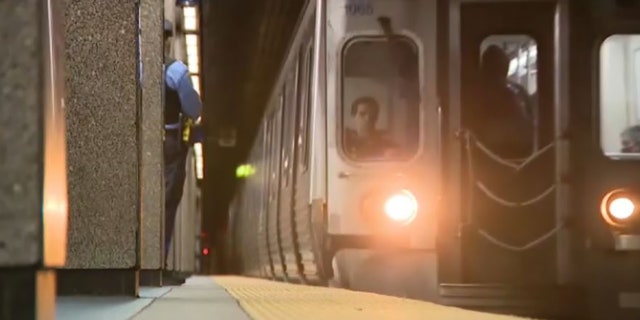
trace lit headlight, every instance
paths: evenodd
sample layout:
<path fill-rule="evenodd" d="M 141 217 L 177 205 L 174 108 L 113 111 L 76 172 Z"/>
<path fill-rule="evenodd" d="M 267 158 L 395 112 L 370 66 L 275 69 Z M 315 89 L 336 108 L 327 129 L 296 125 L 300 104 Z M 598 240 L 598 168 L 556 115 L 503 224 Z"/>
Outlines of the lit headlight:
<path fill-rule="evenodd" d="M 410 191 L 406 190 L 401 190 L 401 191 L 391 195 L 388 197 L 384 204 L 384 212 L 388 218 L 394 221 L 405 225 L 411 223 L 416 217 L 418 209 L 418 204 L 416 199 Z"/>
<path fill-rule="evenodd" d="M 604 220 L 609 224 L 613 226 L 623 226 L 637 214 L 637 206 L 632 196 L 623 190 L 614 190 L 606 195 L 602 200 L 601 205 L 601 214 Z"/>
<path fill-rule="evenodd" d="M 633 202 L 628 198 L 624 197 L 620 197 L 613 200 L 609 203 L 608 211 L 611 216 L 619 220 L 624 220 L 630 218 L 635 211 L 635 206 Z"/>

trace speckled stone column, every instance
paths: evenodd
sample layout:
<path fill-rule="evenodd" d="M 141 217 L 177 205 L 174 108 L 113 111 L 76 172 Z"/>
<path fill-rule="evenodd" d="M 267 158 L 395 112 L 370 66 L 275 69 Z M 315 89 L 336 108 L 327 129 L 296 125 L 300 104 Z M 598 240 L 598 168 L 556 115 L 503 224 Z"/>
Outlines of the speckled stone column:
<path fill-rule="evenodd" d="M 64 107 L 64 62 L 63 10 L 55 0 L 27 0 L 23 1 L 0 1 L 0 127 L 0 319 L 55 319 L 55 268 L 64 265 L 66 252 L 67 194 Z"/>
<path fill-rule="evenodd" d="M 141 0 L 141 54 L 143 63 L 142 92 L 142 110 L 141 129 L 142 142 L 141 147 L 142 229 L 142 259 L 141 284 L 154 286 L 161 285 L 161 277 L 163 246 L 163 224 L 164 200 L 163 169 L 162 165 L 163 157 L 162 125 L 163 121 L 162 104 L 162 92 L 163 84 L 162 79 L 163 51 L 163 16 L 164 6 L 162 2 L 155 0 Z"/>
<path fill-rule="evenodd" d="M 124 0 L 95 1 L 77 0 L 65 0 L 66 26 L 66 53 L 68 102 L 67 122 L 70 221 L 67 270 L 60 272 L 58 292 L 62 294 L 118 294 L 137 295 L 141 252 L 140 248 L 141 224 L 141 191 L 139 179 L 140 158 L 139 125 L 141 105 L 138 75 L 138 10 L 136 1 Z"/>

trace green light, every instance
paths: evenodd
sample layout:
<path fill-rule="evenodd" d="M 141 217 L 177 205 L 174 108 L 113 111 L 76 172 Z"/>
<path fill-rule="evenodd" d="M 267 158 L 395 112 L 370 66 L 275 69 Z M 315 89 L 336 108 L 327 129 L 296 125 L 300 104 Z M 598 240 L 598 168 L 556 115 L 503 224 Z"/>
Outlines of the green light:
<path fill-rule="evenodd" d="M 236 168 L 236 177 L 239 178 L 247 178 L 255 174 L 255 169 L 252 165 L 248 164 L 244 164 L 239 166 Z"/>

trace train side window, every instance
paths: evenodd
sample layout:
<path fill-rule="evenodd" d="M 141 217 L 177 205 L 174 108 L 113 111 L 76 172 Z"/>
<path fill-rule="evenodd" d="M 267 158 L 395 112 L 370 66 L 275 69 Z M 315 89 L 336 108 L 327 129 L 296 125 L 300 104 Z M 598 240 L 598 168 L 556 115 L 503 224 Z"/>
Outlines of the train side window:
<path fill-rule="evenodd" d="M 279 96 L 278 103 L 275 113 L 275 117 L 274 124 L 275 122 L 274 135 L 274 148 L 273 150 L 274 158 L 273 181 L 275 188 L 278 188 L 279 182 L 280 172 L 282 165 L 282 155 L 280 151 L 282 148 L 282 142 L 283 134 L 282 130 L 283 118 L 283 109 L 286 97 L 285 96 L 286 85 L 281 88 Z"/>
<path fill-rule="evenodd" d="M 271 187 L 270 190 L 270 200 L 275 202 L 278 191 L 278 183 L 280 163 L 280 152 L 282 135 L 281 130 L 282 105 L 284 101 L 283 91 L 281 91 L 276 102 L 276 107 L 272 114 L 271 129 L 271 145 L 270 154 L 271 162 L 269 182 Z"/>
<path fill-rule="evenodd" d="M 269 189 L 269 179 L 270 162 L 269 151 L 271 148 L 270 144 L 271 140 L 271 120 L 268 114 L 265 118 L 266 120 L 264 126 L 263 147 L 261 151 L 261 159 L 264 159 L 264 162 L 260 164 L 259 170 L 262 187 L 262 195 L 263 207 L 267 203 L 266 199 L 268 199 Z"/>
<path fill-rule="evenodd" d="M 299 96 L 300 100 L 299 105 L 300 114 L 299 115 L 298 132 L 296 144 L 298 147 L 301 165 L 303 171 L 306 171 L 309 165 L 309 159 L 310 147 L 309 149 L 310 136 L 309 131 L 310 125 L 312 98 L 312 92 L 313 56 L 313 39 L 312 37 L 308 44 L 303 47 L 301 51 L 299 84 L 300 82 Z"/>
<path fill-rule="evenodd" d="M 474 102 L 475 109 L 470 118 L 473 123 L 473 130 L 476 135 L 495 152 L 509 158 L 523 158 L 540 149 L 540 119 L 538 103 L 538 72 L 537 43 L 531 36 L 520 34 L 511 34 L 507 35 L 490 35 L 482 41 L 480 49 L 477 85 L 478 90 Z"/>
<path fill-rule="evenodd" d="M 419 144 L 420 102 L 419 51 L 413 40 L 404 36 L 389 37 L 355 37 L 345 44 L 342 54 L 342 110 L 341 115 L 342 149 L 346 156 L 357 161 L 407 160 L 417 153 Z"/>
<path fill-rule="evenodd" d="M 295 138 L 291 138 L 295 135 L 297 92 L 298 63 L 296 62 L 293 69 L 288 72 L 286 80 L 284 93 L 285 95 L 283 109 L 283 122 L 282 129 L 284 134 L 282 141 L 283 144 L 282 149 L 282 171 L 284 182 L 284 187 L 288 187 L 291 179 L 293 168 L 294 170 L 293 159 Z"/>
<path fill-rule="evenodd" d="M 600 48 L 599 85 L 600 125 L 600 146 L 606 156 L 613 158 L 640 158 L 640 35 L 613 35 L 604 40 Z"/>
<path fill-rule="evenodd" d="M 266 159 L 263 171 L 263 184 L 265 191 L 265 202 L 267 206 L 271 198 L 271 180 L 272 164 L 273 160 L 272 157 L 272 153 L 273 145 L 272 147 L 273 137 L 273 116 L 269 113 L 266 118 L 266 124 L 265 141 L 264 139 L 265 147 L 263 153 L 264 159 Z"/>
<path fill-rule="evenodd" d="M 295 144 L 298 156 L 298 162 L 301 168 L 304 168 L 304 146 L 303 142 L 305 123 L 304 119 L 306 112 L 306 97 L 308 93 L 306 83 L 308 77 L 306 63 L 307 65 L 306 43 L 300 47 L 298 54 L 298 68 L 299 72 L 298 81 L 297 111 Z"/>

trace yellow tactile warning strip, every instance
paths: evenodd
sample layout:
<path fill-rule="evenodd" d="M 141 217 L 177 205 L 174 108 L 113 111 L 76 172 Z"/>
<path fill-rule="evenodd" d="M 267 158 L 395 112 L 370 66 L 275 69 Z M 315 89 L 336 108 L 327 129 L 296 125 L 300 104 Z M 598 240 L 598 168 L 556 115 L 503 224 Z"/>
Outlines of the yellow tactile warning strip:
<path fill-rule="evenodd" d="M 497 320 L 524 319 L 519 317 L 500 315 L 470 311 L 457 308 L 444 306 L 433 303 L 341 289 L 298 285 L 251 278 L 232 276 L 215 276 L 214 281 L 227 290 L 230 295 L 237 299 L 242 308 L 255 320 L 329 320 L 346 319 L 353 320 L 364 319 L 368 320 L 379 319 L 402 320 L 406 319 L 431 320 Z"/>

